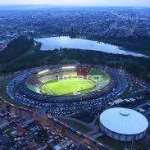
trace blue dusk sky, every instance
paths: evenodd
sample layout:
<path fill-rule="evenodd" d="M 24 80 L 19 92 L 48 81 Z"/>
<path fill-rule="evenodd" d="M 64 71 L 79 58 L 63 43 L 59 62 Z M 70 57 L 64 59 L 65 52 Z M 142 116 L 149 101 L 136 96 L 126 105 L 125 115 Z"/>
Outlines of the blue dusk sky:
<path fill-rule="evenodd" d="M 55 5 L 63 5 L 68 6 L 66 5 L 77 6 L 144 6 L 148 7 L 149 6 L 150 8 L 150 0 L 0 0 L 0 5 L 28 5 L 32 4 L 35 5 L 39 4 L 38 5 L 42 4 Z"/>

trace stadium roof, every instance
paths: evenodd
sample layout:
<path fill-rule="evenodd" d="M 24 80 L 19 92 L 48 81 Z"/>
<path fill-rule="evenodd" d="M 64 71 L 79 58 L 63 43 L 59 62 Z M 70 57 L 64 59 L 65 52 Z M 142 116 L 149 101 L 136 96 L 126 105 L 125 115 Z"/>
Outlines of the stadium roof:
<path fill-rule="evenodd" d="M 119 108 L 114 108 L 108 109 L 102 113 L 100 117 L 100 121 L 103 126 L 109 130 L 119 134 L 132 135 L 138 134 L 144 132 L 148 127 L 148 121 L 143 115 L 138 112 L 131 109 L 124 108 L 118 107 Z"/>

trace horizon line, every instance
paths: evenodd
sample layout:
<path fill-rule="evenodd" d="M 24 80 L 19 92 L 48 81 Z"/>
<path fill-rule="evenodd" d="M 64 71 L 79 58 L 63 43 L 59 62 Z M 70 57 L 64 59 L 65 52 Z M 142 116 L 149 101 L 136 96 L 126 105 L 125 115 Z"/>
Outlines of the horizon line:
<path fill-rule="evenodd" d="M 146 8 L 150 8 L 150 6 L 144 6 L 146 5 L 141 6 L 135 5 L 63 5 L 55 4 L 57 5 L 47 4 L 0 4 L 0 8 L 2 6 L 43 6 L 50 7 L 48 6 L 55 7 L 131 7 Z"/>

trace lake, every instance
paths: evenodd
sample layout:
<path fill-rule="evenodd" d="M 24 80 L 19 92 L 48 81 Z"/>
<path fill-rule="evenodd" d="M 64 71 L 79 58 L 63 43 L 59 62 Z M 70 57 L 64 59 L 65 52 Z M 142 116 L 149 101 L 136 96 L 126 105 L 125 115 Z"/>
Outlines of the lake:
<path fill-rule="evenodd" d="M 38 42 L 41 42 L 42 44 L 41 49 L 39 50 L 45 51 L 59 49 L 67 48 L 68 49 L 72 49 L 87 50 L 91 50 L 103 52 L 108 53 L 116 54 L 127 55 L 131 55 L 135 57 L 147 57 L 146 55 L 133 52 L 124 50 L 117 46 L 100 42 L 85 39 L 77 38 L 71 38 L 68 36 L 63 36 L 59 37 L 55 37 L 41 38 L 34 39 Z"/>

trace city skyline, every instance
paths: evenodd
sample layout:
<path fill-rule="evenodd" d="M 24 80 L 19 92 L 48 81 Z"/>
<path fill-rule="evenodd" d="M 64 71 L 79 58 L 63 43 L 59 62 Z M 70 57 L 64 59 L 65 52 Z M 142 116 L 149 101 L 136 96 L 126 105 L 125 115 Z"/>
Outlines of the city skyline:
<path fill-rule="evenodd" d="M 18 0 L 14 0 L 13 2 L 9 0 L 4 0 L 6 1 L 0 0 L 0 5 L 40 5 L 44 4 L 60 6 L 60 5 L 65 6 L 144 6 L 149 7 L 150 5 L 150 1 L 148 0 L 137 0 L 139 1 L 131 0 L 122 1 L 118 0 L 56 0 L 58 1 L 52 0 L 26 0 L 22 2 Z"/>

